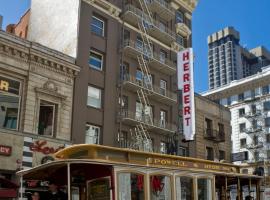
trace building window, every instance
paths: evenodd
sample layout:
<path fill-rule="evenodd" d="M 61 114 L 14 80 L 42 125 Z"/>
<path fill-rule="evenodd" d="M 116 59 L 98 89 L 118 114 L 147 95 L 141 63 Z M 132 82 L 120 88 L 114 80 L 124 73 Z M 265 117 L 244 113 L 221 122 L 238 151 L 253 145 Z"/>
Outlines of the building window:
<path fill-rule="evenodd" d="M 246 146 L 246 138 L 242 138 L 241 140 L 240 138 L 240 146 L 241 148 L 245 148 Z"/>
<path fill-rule="evenodd" d="M 270 159 L 270 150 L 267 150 L 267 159 Z"/>
<path fill-rule="evenodd" d="M 219 150 L 219 160 L 225 160 L 225 151 Z"/>
<path fill-rule="evenodd" d="M 103 55 L 99 53 L 94 51 L 90 51 L 89 64 L 90 67 L 101 71 L 103 67 L 103 61 L 104 57 Z"/>
<path fill-rule="evenodd" d="M 269 143 L 270 143 L 270 134 L 266 134 L 266 142 Z"/>
<path fill-rule="evenodd" d="M 119 97 L 119 104 L 122 110 L 128 110 L 128 96 L 123 96 L 121 97 L 123 98 Z"/>
<path fill-rule="evenodd" d="M 19 116 L 20 104 L 20 82 L 0 76 L 0 128 L 13 129 L 17 129 L 18 127 Z"/>
<path fill-rule="evenodd" d="M 257 113 L 257 109 L 256 105 L 251 105 L 251 110 L 252 114 L 256 114 Z"/>
<path fill-rule="evenodd" d="M 238 100 L 239 102 L 244 101 L 244 93 L 242 93 L 238 95 Z"/>
<path fill-rule="evenodd" d="M 160 142 L 160 153 L 165 154 L 167 153 L 167 143 L 165 142 Z"/>
<path fill-rule="evenodd" d="M 53 136 L 55 127 L 56 117 L 57 105 L 46 101 L 41 100 L 39 108 L 39 117 L 38 130 L 38 134 L 42 135 Z"/>
<path fill-rule="evenodd" d="M 122 132 L 118 133 L 118 137 L 119 147 L 122 148 L 128 148 L 129 147 L 128 140 L 128 136 L 127 138 L 128 133 L 125 131 L 120 131 Z"/>
<path fill-rule="evenodd" d="M 265 120 L 265 127 L 270 127 L 270 117 L 266 117 Z"/>
<path fill-rule="evenodd" d="M 205 123 L 207 131 L 212 131 L 213 127 L 213 125 L 212 120 L 211 120 L 207 118 L 205 118 Z"/>
<path fill-rule="evenodd" d="M 263 103 L 264 109 L 264 111 L 270 111 L 270 101 L 267 101 Z"/>
<path fill-rule="evenodd" d="M 176 37 L 176 41 L 179 45 L 184 46 L 184 37 L 179 34 L 177 34 Z"/>
<path fill-rule="evenodd" d="M 175 18 L 176 23 L 183 23 L 183 13 L 181 11 L 177 10 L 175 14 L 176 20 Z"/>
<path fill-rule="evenodd" d="M 104 20 L 101 19 L 95 16 L 92 17 L 91 30 L 92 32 L 100 36 L 104 36 Z"/>
<path fill-rule="evenodd" d="M 89 125 L 91 124 L 86 124 L 86 130 L 85 143 L 88 144 L 99 144 L 100 133 L 101 129 L 99 126 Z"/>
<path fill-rule="evenodd" d="M 245 123 L 241 123 L 240 125 L 239 123 L 239 127 L 240 133 L 241 133 L 245 132 L 246 128 L 246 124 Z"/>
<path fill-rule="evenodd" d="M 160 55 L 159 59 L 160 57 L 160 62 L 165 63 L 167 57 L 167 53 L 165 51 L 161 50 L 160 50 Z"/>
<path fill-rule="evenodd" d="M 151 74 L 148 75 L 144 74 L 143 73 L 141 70 L 137 70 L 136 73 L 136 80 L 138 84 L 151 90 L 152 88 L 153 82 L 153 78 Z"/>
<path fill-rule="evenodd" d="M 184 157 L 188 156 L 188 151 L 186 147 L 179 147 L 178 152 L 179 156 L 186 156 Z"/>
<path fill-rule="evenodd" d="M 232 101 L 231 103 L 231 97 L 228 97 L 227 100 L 227 104 L 230 105 L 231 105 Z"/>
<path fill-rule="evenodd" d="M 258 136 L 253 136 L 253 141 L 254 145 L 258 145 Z"/>
<path fill-rule="evenodd" d="M 147 123 L 151 123 L 153 118 L 153 110 L 152 106 L 144 105 L 139 102 L 136 102 L 136 115 L 135 113 L 136 120 L 143 121 Z"/>
<path fill-rule="evenodd" d="M 123 80 L 129 81 L 130 80 L 129 73 L 129 64 L 124 62 L 121 66 L 120 64 L 120 80 L 124 81 Z"/>
<path fill-rule="evenodd" d="M 166 111 L 162 110 L 161 110 L 160 113 L 160 127 L 165 128 L 166 126 L 166 114 L 167 116 Z"/>
<path fill-rule="evenodd" d="M 259 152 L 255 151 L 254 153 L 254 157 L 255 161 L 259 161 Z"/>
<path fill-rule="evenodd" d="M 166 96 L 167 82 L 164 80 L 160 80 L 160 93 L 164 96 Z"/>
<path fill-rule="evenodd" d="M 269 94 L 269 86 L 268 85 L 263 87 L 262 88 L 262 94 L 264 95 Z"/>
<path fill-rule="evenodd" d="M 239 117 L 243 117 L 245 114 L 245 108 L 241 108 L 240 110 L 239 108 Z"/>
<path fill-rule="evenodd" d="M 214 160 L 214 152 L 212 147 L 206 147 L 206 159 L 209 160 Z"/>
<path fill-rule="evenodd" d="M 101 108 L 102 97 L 102 93 L 100 89 L 90 86 L 88 86 L 88 92 L 87 105 L 93 107 L 97 108 Z"/>
<path fill-rule="evenodd" d="M 143 51 L 143 41 L 141 37 L 137 36 L 136 43 L 136 49 L 140 50 L 138 51 Z"/>

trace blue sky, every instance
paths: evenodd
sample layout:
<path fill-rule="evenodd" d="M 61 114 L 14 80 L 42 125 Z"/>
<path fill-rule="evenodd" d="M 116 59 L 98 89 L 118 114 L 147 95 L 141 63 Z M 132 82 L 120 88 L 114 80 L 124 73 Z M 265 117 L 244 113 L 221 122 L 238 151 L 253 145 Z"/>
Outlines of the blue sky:
<path fill-rule="evenodd" d="M 199 0 L 198 5 L 193 14 L 193 44 L 195 56 L 195 67 L 194 71 L 195 83 L 195 92 L 201 92 L 208 89 L 207 44 L 207 36 L 212 33 L 217 31 L 227 26 L 234 26 L 240 33 L 240 42 L 248 48 L 252 48 L 257 46 L 262 45 L 270 49 L 270 11 L 270 0 L 225 0 Z M 16 23 L 29 6 L 31 0 L 1 0 L 0 15 L 4 15 L 3 27 L 5 28 L 8 23 Z"/>
<path fill-rule="evenodd" d="M 193 36 L 193 45 L 195 57 L 194 77 L 195 81 L 195 91 L 200 92 L 208 90 L 208 78 L 207 49 L 208 51 L 207 42 L 207 36 L 227 26 L 234 26 L 240 33 L 240 43 L 244 45 L 248 48 L 253 48 L 257 46 L 262 45 L 266 47 L 270 50 L 270 0 L 205 0 L 200 0 L 193 14 L 193 28 L 192 32 Z"/>

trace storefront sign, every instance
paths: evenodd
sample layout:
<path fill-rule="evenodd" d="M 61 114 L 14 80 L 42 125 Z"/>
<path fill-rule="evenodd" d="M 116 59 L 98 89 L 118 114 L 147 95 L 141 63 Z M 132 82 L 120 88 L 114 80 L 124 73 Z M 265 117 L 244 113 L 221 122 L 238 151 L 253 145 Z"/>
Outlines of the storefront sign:
<path fill-rule="evenodd" d="M 171 159 L 153 158 L 149 158 L 148 161 L 149 164 L 154 165 L 172 167 L 189 168 L 193 168 L 205 170 L 214 171 L 232 172 L 236 172 L 236 168 L 232 166 L 227 166 L 216 164 L 208 163 L 204 163 L 187 161 L 175 160 Z"/>
<path fill-rule="evenodd" d="M 183 91 L 182 92 L 182 102 L 183 106 L 182 110 L 183 118 L 183 132 L 186 140 L 194 140 L 195 130 L 195 113 L 194 108 L 195 110 L 194 101 L 194 93 L 193 72 L 193 52 L 192 48 L 190 48 L 177 53 L 177 67 L 178 85 L 178 89 Z"/>
<path fill-rule="evenodd" d="M 34 145 L 33 143 L 30 147 L 30 151 L 31 150 L 34 152 L 38 152 L 42 153 L 46 155 L 51 154 L 53 154 L 60 150 L 64 148 L 64 146 L 59 146 L 58 148 L 50 147 L 46 146 L 47 142 L 48 141 L 38 141 L 40 140 L 36 141 L 35 140 Z"/>
<path fill-rule="evenodd" d="M 18 81 L 14 81 L 16 80 L 9 79 L 5 77 L 0 76 L 0 91 L 2 91 L 18 95 L 19 93 L 20 86 L 20 82 Z"/>
<path fill-rule="evenodd" d="M 0 155 L 9 156 L 11 155 L 12 151 L 12 147 L 8 146 L 6 146 L 0 145 Z"/>

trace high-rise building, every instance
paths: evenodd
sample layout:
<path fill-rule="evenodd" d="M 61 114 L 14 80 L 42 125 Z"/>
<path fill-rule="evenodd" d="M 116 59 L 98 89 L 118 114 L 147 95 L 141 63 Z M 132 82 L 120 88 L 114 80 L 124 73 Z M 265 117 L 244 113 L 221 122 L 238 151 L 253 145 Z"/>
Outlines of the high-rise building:
<path fill-rule="evenodd" d="M 222 86 L 228 84 L 234 80 L 238 80 L 242 78 L 247 77 L 261 71 L 262 67 L 270 64 L 270 52 L 265 48 L 261 46 L 257 47 L 253 49 L 249 50 L 243 47 L 240 43 L 240 36 L 239 32 L 232 27 L 227 27 L 209 36 L 208 37 L 208 48 L 209 46 L 208 56 L 209 89 L 217 88 Z"/>
<path fill-rule="evenodd" d="M 264 174 L 269 176 L 270 172 L 270 104 L 270 66 L 267 66 L 261 70 L 263 71 L 243 79 L 234 81 L 227 85 L 207 92 L 202 95 L 229 108 L 231 112 L 232 140 L 233 141 L 232 150 L 233 155 L 238 155 L 233 160 L 238 164 L 244 164 L 243 171 L 254 173 L 260 168 L 264 170 Z M 269 178 L 267 183 L 270 185 Z"/>

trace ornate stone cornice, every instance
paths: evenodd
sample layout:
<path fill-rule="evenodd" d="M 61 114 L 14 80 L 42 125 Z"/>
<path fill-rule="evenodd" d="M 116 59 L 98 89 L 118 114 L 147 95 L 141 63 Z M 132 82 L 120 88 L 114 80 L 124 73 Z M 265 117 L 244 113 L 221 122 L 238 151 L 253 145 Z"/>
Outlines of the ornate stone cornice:
<path fill-rule="evenodd" d="M 20 62 L 28 63 L 37 65 L 51 71 L 65 75 L 69 77 L 74 77 L 78 75 L 80 68 L 75 65 L 75 59 L 71 58 L 66 55 L 38 44 L 28 41 L 7 33 L 0 31 L 0 54 L 7 56 Z"/>
<path fill-rule="evenodd" d="M 176 9 L 178 9 L 180 6 L 185 8 L 186 9 L 190 12 L 192 13 L 196 6 L 197 6 L 198 0 L 172 0 L 171 2 L 171 6 Z"/>
<path fill-rule="evenodd" d="M 180 34 L 185 37 L 189 37 L 191 35 L 191 31 L 186 24 L 182 23 L 178 23 L 174 26 L 176 26 L 176 33 L 179 34 Z"/>
<path fill-rule="evenodd" d="M 121 12 L 121 9 L 109 2 L 105 0 L 82 0 L 85 2 L 101 10 L 101 11 L 106 13 L 119 20 L 119 16 Z"/>

